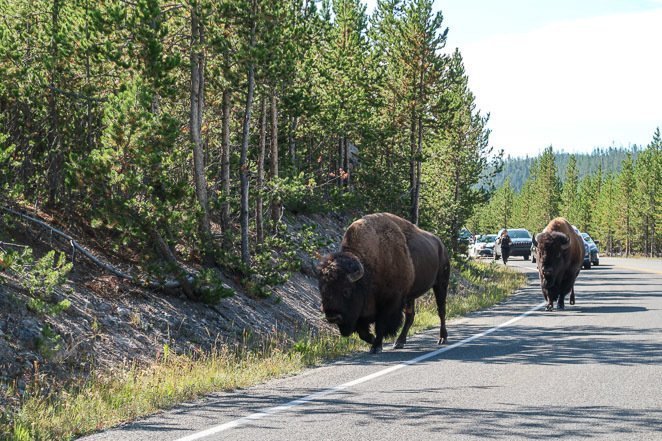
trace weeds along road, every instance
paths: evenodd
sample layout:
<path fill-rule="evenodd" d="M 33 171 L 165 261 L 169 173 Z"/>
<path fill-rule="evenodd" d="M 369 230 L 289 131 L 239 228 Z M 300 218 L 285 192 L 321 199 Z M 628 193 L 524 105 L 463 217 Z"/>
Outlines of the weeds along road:
<path fill-rule="evenodd" d="M 405 350 L 388 350 L 378 355 L 361 354 L 294 376 L 238 392 L 217 394 L 123 427 L 84 438 L 90 440 L 369 440 L 436 439 L 451 440 L 530 439 L 662 440 L 662 261 L 602 259 L 603 265 L 581 272 L 576 286 L 577 304 L 562 311 L 545 312 L 542 307 L 542 296 L 532 263 L 516 258 L 508 263 L 530 274 L 530 285 L 503 304 L 449 323 L 449 344 L 440 353 L 435 343 L 436 330 L 413 337 Z"/>

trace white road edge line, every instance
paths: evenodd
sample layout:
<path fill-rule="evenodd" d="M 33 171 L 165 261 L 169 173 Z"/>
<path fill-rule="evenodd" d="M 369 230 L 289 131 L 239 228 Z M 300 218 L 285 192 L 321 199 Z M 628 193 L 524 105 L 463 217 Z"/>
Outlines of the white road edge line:
<path fill-rule="evenodd" d="M 329 395 L 375 379 L 423 361 L 429 359 L 492 333 L 500 329 L 508 326 L 520 320 L 545 306 L 547 302 L 542 302 L 528 311 L 497 326 L 472 336 L 453 344 L 419 356 L 412 359 L 343 384 L 311 394 L 302 398 L 294 400 L 282 405 L 266 409 L 226 423 L 209 428 L 175 440 L 176 441 L 194 441 L 225 431 L 238 427 L 253 421 L 259 420 L 264 418 L 290 409 Z"/>

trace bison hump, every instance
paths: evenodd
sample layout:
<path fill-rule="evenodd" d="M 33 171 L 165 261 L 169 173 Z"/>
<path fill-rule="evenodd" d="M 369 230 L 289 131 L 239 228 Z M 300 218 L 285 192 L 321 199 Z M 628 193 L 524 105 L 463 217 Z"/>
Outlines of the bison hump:
<path fill-rule="evenodd" d="M 345 233 L 342 244 L 342 251 L 352 253 L 358 256 L 365 267 L 370 269 L 373 274 L 372 280 L 377 290 L 399 291 L 406 293 L 414 282 L 414 269 L 405 234 L 399 224 L 393 220 L 393 215 L 381 213 L 366 216 L 352 223 Z"/>

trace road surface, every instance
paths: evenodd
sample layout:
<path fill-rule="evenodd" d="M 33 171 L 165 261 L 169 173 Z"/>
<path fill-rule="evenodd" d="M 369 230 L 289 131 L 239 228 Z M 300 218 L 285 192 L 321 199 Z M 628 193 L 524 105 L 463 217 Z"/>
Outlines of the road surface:
<path fill-rule="evenodd" d="M 531 274 L 530 285 L 504 303 L 449 323 L 449 344 L 438 351 L 435 330 L 413 337 L 405 350 L 387 350 L 380 355 L 359 354 L 305 373 L 232 393 L 217 394 L 125 426 L 84 438 L 89 441 L 114 440 L 386 440 L 442 440 L 531 439 L 662 440 L 662 261 L 632 260 L 602 258 L 600 266 L 581 272 L 576 285 L 577 304 L 562 311 L 544 312 L 540 287 L 533 274 L 535 265 L 515 257 L 508 263 Z"/>

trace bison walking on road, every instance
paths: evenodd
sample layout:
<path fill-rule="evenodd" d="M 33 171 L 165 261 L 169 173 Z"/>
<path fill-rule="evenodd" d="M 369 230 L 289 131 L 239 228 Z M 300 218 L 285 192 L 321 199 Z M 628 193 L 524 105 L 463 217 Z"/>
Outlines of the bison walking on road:
<path fill-rule="evenodd" d="M 544 298 L 548 303 L 546 309 L 549 311 L 553 309 L 553 305 L 556 300 L 558 309 L 564 309 L 564 298 L 570 291 L 570 305 L 575 304 L 574 284 L 583 264 L 584 252 L 583 240 L 574 230 L 566 219 L 559 217 L 550 221 L 543 231 L 532 240 L 537 248 L 537 264 Z"/>
<path fill-rule="evenodd" d="M 433 288 L 441 322 L 438 344 L 446 343 L 445 308 L 450 272 L 450 264 L 448 254 L 440 239 L 397 216 L 387 213 L 379 213 L 365 216 L 351 224 L 344 235 L 340 251 L 326 256 L 318 266 L 319 284 L 323 310 L 328 321 L 337 325 L 341 334 L 346 337 L 357 331 L 360 338 L 370 344 L 372 353 L 381 352 L 384 336 L 394 336 L 402 323 L 403 308 L 405 315 L 404 326 L 393 347 L 402 348 L 415 315 L 415 299 Z M 375 323 L 375 336 L 370 331 L 371 323 Z"/>

